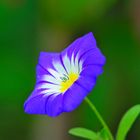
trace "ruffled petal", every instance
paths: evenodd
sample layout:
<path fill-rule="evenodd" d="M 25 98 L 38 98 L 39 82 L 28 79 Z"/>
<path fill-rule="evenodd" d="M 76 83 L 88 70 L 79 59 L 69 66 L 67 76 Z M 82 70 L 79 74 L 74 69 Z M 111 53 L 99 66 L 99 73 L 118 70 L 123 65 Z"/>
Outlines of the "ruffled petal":
<path fill-rule="evenodd" d="M 59 54 L 57 53 L 51 53 L 41 52 L 39 58 L 38 62 L 39 60 L 37 67 L 36 66 L 37 75 L 41 75 L 48 74 L 49 73 L 47 69 L 50 68 L 54 68 L 52 62 L 55 61 L 59 61 Z"/>
<path fill-rule="evenodd" d="M 77 53 L 81 50 L 82 51 L 87 51 L 87 50 L 96 48 L 96 41 L 92 33 L 91 32 L 77 39 L 72 43 L 63 51 L 62 50 L 62 54 L 63 54 L 67 53 L 70 57 L 74 52 L 76 54 Z"/>
<path fill-rule="evenodd" d="M 71 44 L 63 51 L 62 51 L 61 55 L 63 59 L 66 55 L 70 58 L 71 58 L 74 53 L 74 57 L 75 59 L 78 54 L 79 58 L 81 57 L 81 54 L 82 56 L 85 52 L 96 49 L 96 41 L 92 33 L 91 32 L 87 34 L 82 37 L 81 37 L 77 39 Z"/>
<path fill-rule="evenodd" d="M 61 94 L 55 95 L 55 94 L 51 96 L 50 96 L 46 103 L 46 107 L 45 105 L 46 110 L 46 114 L 52 117 L 56 117 L 57 116 L 63 112 L 62 105 L 63 95 Z"/>
<path fill-rule="evenodd" d="M 87 75 L 88 76 L 84 77 L 84 73 L 83 75 L 79 76 L 78 80 L 64 93 L 63 106 L 64 112 L 68 112 L 73 110 L 77 108 L 88 94 L 89 94 L 95 85 L 96 83 L 96 79 L 95 77 L 91 77 Z"/>
<path fill-rule="evenodd" d="M 26 102 L 25 101 L 24 108 L 25 112 L 29 114 L 46 114 L 45 107 L 46 101 L 49 96 L 45 96 L 42 94 L 41 94 L 34 96 L 30 96 Z"/>
<path fill-rule="evenodd" d="M 49 53 L 41 52 L 40 54 L 39 61 L 37 65 L 36 71 L 37 79 L 34 91 L 33 91 L 29 97 L 26 101 L 24 105 L 25 112 L 31 114 L 47 114 L 50 116 L 55 116 L 59 114 L 60 110 L 60 106 L 59 105 L 55 106 L 56 102 L 58 104 L 61 99 L 62 101 L 62 96 L 60 95 L 59 97 L 60 91 L 59 92 L 60 84 L 60 79 L 61 73 L 66 73 L 65 69 L 61 65 L 60 55 L 57 53 Z"/>
<path fill-rule="evenodd" d="M 47 114 L 52 117 L 58 116 L 61 112 L 62 114 L 62 94 L 54 94 L 46 96 L 45 96 L 42 94 L 39 95 L 30 97 L 25 103 L 24 105 L 24 109 L 26 113 L 31 114 L 39 114 L 42 115 L 40 114 L 44 115 Z"/>
<path fill-rule="evenodd" d="M 85 52 L 80 58 L 80 59 L 78 60 L 83 62 L 83 68 L 84 66 L 93 65 L 99 65 L 101 67 L 105 64 L 106 60 L 105 56 L 104 56 L 98 48 L 96 48 L 96 49 Z"/>
<path fill-rule="evenodd" d="M 64 112 L 68 112 L 72 111 L 78 107 L 81 103 L 88 93 L 88 91 L 84 88 L 80 86 L 80 85 L 75 82 L 64 94 L 63 97 L 63 110 Z"/>
<path fill-rule="evenodd" d="M 103 72 L 103 68 L 99 65 L 89 65 L 85 67 L 84 67 L 81 73 L 79 74 L 82 75 L 86 80 L 86 77 L 90 76 L 92 78 L 97 78 L 97 76 L 101 75 Z"/>

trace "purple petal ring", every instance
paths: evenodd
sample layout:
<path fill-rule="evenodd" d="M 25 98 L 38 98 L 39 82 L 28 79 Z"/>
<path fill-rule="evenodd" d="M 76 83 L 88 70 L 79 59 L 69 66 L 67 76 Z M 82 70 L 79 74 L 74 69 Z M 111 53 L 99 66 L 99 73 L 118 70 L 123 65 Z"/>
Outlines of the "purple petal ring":
<path fill-rule="evenodd" d="M 102 68 L 105 63 L 105 59 L 104 55 L 102 55 L 101 51 L 97 48 L 96 41 L 92 33 L 89 33 L 79 38 L 69 45 L 66 49 L 59 53 L 51 53 L 41 52 L 40 54 L 39 61 L 36 68 L 37 79 L 36 84 L 34 90 L 30 96 L 26 101 L 24 105 L 24 109 L 26 113 L 31 114 L 38 114 L 47 115 L 53 117 L 57 116 L 64 112 L 69 112 L 77 108 L 84 99 L 90 92 L 96 84 L 96 79 L 98 75 L 102 74 L 103 70 Z"/>

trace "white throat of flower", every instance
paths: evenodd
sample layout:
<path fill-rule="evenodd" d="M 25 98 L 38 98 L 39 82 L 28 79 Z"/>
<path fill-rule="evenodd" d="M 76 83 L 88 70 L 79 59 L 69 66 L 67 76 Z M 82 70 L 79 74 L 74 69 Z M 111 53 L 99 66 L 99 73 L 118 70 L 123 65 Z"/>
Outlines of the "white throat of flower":
<path fill-rule="evenodd" d="M 53 62 L 53 65 L 55 69 L 48 68 L 47 71 L 52 75 L 45 75 L 43 76 L 43 80 L 50 83 L 41 84 L 43 85 L 39 88 L 43 88 L 47 89 L 42 92 L 45 94 L 52 94 L 57 93 L 55 94 L 63 93 L 69 89 L 72 85 L 79 77 L 80 73 L 82 70 L 82 63 L 81 59 L 79 62 L 79 58 L 78 53 L 74 59 L 74 55 L 73 53 L 71 59 L 68 58 L 67 54 L 62 58 L 63 62 L 63 66 L 62 64 L 57 62 Z"/>

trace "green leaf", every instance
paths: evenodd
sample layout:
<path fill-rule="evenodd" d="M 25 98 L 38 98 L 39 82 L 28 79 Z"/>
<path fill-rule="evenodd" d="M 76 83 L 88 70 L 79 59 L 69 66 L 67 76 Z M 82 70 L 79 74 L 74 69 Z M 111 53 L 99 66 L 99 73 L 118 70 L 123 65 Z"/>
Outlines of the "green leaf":
<path fill-rule="evenodd" d="M 98 134 L 100 140 L 109 140 L 109 139 L 108 133 L 105 128 L 103 128 Z"/>
<path fill-rule="evenodd" d="M 134 122 L 137 118 L 140 113 L 140 105 L 137 105 L 133 107 L 126 112 L 126 114 L 125 114 L 120 122 L 118 129 L 116 140 L 125 140 L 125 138 L 127 134 Z"/>
<path fill-rule="evenodd" d="M 97 132 L 94 132 L 91 130 L 84 128 L 79 128 L 81 127 L 77 128 L 73 128 L 69 130 L 69 134 L 79 137 L 91 140 L 97 140 L 98 136 L 96 133 Z"/>

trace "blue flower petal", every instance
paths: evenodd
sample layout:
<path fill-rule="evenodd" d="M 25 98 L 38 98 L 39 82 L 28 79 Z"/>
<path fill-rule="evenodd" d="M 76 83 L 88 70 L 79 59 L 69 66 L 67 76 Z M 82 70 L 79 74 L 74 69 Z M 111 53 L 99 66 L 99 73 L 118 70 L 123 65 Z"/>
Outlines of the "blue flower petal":
<path fill-rule="evenodd" d="M 40 55 L 36 70 L 37 75 L 37 79 L 34 91 L 32 93 L 25 103 L 24 108 L 25 112 L 31 114 L 41 114 L 48 115 L 54 117 L 59 115 L 64 112 L 69 112 L 77 108 L 84 99 L 90 92 L 95 86 L 97 77 L 104 72 L 102 68 L 105 63 L 105 58 L 102 54 L 100 50 L 97 48 L 96 41 L 92 33 L 89 33 L 84 36 L 77 39 L 63 51 L 60 53 L 51 53 L 41 52 Z M 69 78 L 72 73 L 74 77 L 71 79 Z M 61 86 L 63 85 L 67 86 L 63 89 Z M 72 84 L 70 80 L 75 79 Z M 65 85 L 65 82 L 68 82 L 68 84 Z"/>
<path fill-rule="evenodd" d="M 78 107 L 81 103 L 88 93 L 86 89 L 85 89 L 75 82 L 64 94 L 63 97 L 63 110 L 64 112 L 68 112 L 72 111 Z"/>

